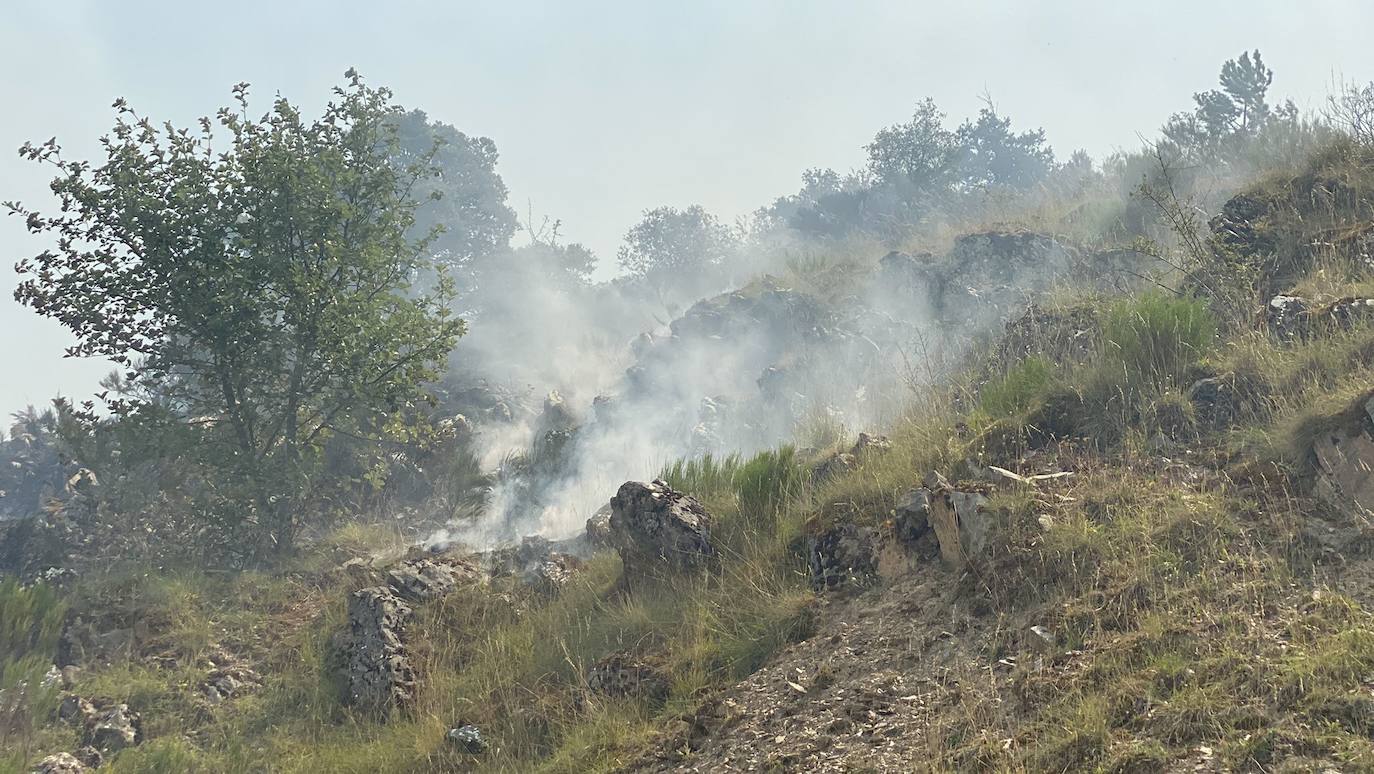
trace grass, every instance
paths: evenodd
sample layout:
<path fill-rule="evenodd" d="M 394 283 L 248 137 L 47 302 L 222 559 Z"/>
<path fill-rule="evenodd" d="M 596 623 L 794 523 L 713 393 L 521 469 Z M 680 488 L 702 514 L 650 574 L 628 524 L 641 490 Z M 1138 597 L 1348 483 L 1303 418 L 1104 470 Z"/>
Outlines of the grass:
<path fill-rule="evenodd" d="M 46 730 L 44 720 L 56 709 L 58 698 L 56 689 L 43 683 L 53 662 L 67 606 L 55 591 L 42 584 L 25 588 L 16 579 L 0 579 L 0 765 L 9 765 L 27 757 L 31 751 L 66 735 Z"/>
<path fill-rule="evenodd" d="M 421 680 L 416 706 L 383 724 L 341 706 L 330 641 L 344 623 L 346 595 L 359 583 L 335 569 L 353 555 L 399 555 L 406 540 L 388 527 L 350 525 L 320 539 L 309 552 L 275 571 L 218 575 L 194 568 L 121 567 L 87 577 L 68 595 L 79 611 L 115 628 L 139 628 L 135 655 L 92 668 L 78 679 L 77 693 L 127 703 L 144 716 L 148 742 L 117 755 L 108 767 L 117 772 L 612 771 L 633 761 L 661 732 L 822 625 L 799 547 L 808 533 L 843 520 L 879 525 L 931 469 L 958 480 L 985 463 L 1076 469 L 1076 476 L 1050 491 L 1025 486 L 991 495 L 991 547 L 964 572 L 944 578 L 983 626 L 971 660 L 923 677 L 954 690 L 930 711 L 928 732 L 908 741 L 914 759 L 941 770 L 1151 772 L 1206 764 L 1229 770 L 1374 769 L 1374 621 L 1337 568 L 1323 567 L 1311 536 L 1329 525 L 1307 486 L 1312 438 L 1357 419 L 1374 378 L 1374 328 L 1333 329 L 1285 346 L 1259 333 L 1220 333 L 1205 301 L 1155 292 L 1112 302 L 1096 316 L 1093 355 L 1078 363 L 1045 355 L 1064 342 L 1034 342 L 1018 356 L 942 387 L 924 387 L 889 433 L 891 449 L 862 457 L 853 469 L 813 483 L 809 454 L 785 447 L 750 456 L 702 457 L 673 463 L 660 477 L 701 500 L 712 514 L 722 561 L 714 568 L 624 586 L 619 557 L 603 551 L 552 598 L 503 578 L 420 607 L 412 633 Z M 1286 252 L 1283 266 L 1307 266 L 1297 288 L 1319 299 L 1364 294 L 1374 285 L 1343 253 L 1362 233 L 1346 212 L 1321 212 L 1300 200 L 1311 179 L 1265 182 L 1278 249 L 1298 252 L 1318 229 L 1336 246 L 1321 255 Z M 8 686 L 50 663 L 62 606 L 47 592 L 0 583 L 0 676 Z M 669 678 L 666 698 L 599 698 L 583 690 L 588 666 L 621 650 L 633 653 Z M 263 674 L 260 690 L 211 707 L 197 697 L 207 654 L 220 647 L 237 654 Z M 30 723 L 23 735 L 0 739 L 0 770 L 26 770 L 38 754 L 76 746 L 75 730 Z M 1196 378 L 1227 378 L 1242 397 L 1238 415 L 1224 427 L 1203 423 L 1187 391 Z M 789 265 L 792 280 L 834 290 L 848 284 L 855 262 L 801 255 Z M 1311 164 L 1313 177 L 1361 164 L 1335 177 L 1364 196 L 1366 159 L 1339 147 Z M 467 756 L 444 738 L 449 727 L 477 724 L 493 747 L 482 757 Z M 1027 218 L 1115 218 L 1115 212 L 1077 212 L 1051 200 Z M 1055 633 L 1055 651 L 1033 655 L 1024 633 L 1033 622 Z M 816 454 L 844 446 L 839 432 L 818 423 Z M 1175 446 L 1154 452 L 1160 436 Z"/>
<path fill-rule="evenodd" d="M 724 561 L 721 570 L 664 579 L 626 590 L 619 587 L 620 561 L 611 553 L 596 556 L 564 591 L 549 601 L 510 580 L 421 607 L 414 634 L 423 686 L 414 709 L 383 725 L 342 708 L 330 666 L 330 638 L 341 626 L 349 580 L 326 568 L 348 553 L 384 549 L 387 537 L 353 526 L 327 538 L 288 571 L 216 577 L 192 571 L 158 572 L 136 566 L 88 580 L 81 593 L 115 623 L 144 620 L 147 632 L 135 657 L 83 675 L 78 693 L 127 703 L 143 715 L 150 742 L 115 756 L 113 771 L 418 771 L 475 765 L 486 770 L 599 771 L 622 765 L 672 716 L 688 711 L 707 692 L 748 675 L 778 649 L 811 633 L 813 600 L 801 558 L 793 550 L 803 516 L 794 506 L 806 500 L 803 464 L 790 447 L 745 458 L 701 459 L 675 464 L 662 475 L 710 504 Z M 640 653 L 671 678 L 671 690 L 664 703 L 584 696 L 583 676 L 594 661 L 622 649 Z M 221 646 L 247 657 L 263 675 L 264 686 L 250 695 L 210 707 L 198 698 L 206 650 Z M 443 736 L 461 722 L 477 724 L 494 745 L 479 761 L 459 752 Z M 70 748 L 75 740 L 67 737 L 47 741 L 49 747 Z M 154 668 L 144 658 L 154 653 L 164 660 Z"/>
<path fill-rule="evenodd" d="M 297 572 L 232 576 L 128 571 L 92 583 L 89 593 L 116 619 L 136 613 L 152 623 L 148 642 L 173 659 L 171 669 L 120 663 L 82 677 L 80 692 L 129 702 L 149 720 L 149 743 L 115 757 L 114 771 L 418 771 L 459 767 L 495 771 L 610 771 L 627 764 L 674 718 L 689 714 L 703 698 L 753 672 L 781 648 L 815 631 L 815 606 L 796 544 L 817 519 L 880 519 L 929 469 L 956 470 L 966 448 L 956 424 L 1014 425 L 1042 407 L 1047 395 L 1108 368 L 1136 378 L 1146 405 L 1117 447 L 1100 447 L 1101 462 L 1052 503 L 1025 488 L 993 497 L 998 525 L 989 555 L 962 582 L 987 616 L 1032 618 L 1051 628 L 1075 659 L 1042 667 L 1026 659 L 992 683 L 971 675 L 955 706 L 937 718 L 920 755 L 948 769 L 1151 771 L 1185 759 L 1204 744 L 1229 768 L 1253 768 L 1277 761 L 1339 760 L 1357 768 L 1374 760 L 1363 681 L 1374 669 L 1374 625 L 1356 602 L 1336 592 L 1311 593 L 1301 504 L 1225 476 L 1211 487 L 1184 486 L 1122 461 L 1167 404 L 1179 404 L 1182 375 L 1199 366 L 1266 373 L 1265 420 L 1210 439 L 1221 450 L 1318 421 L 1340 422 L 1369 372 L 1360 364 L 1334 365 L 1363 347 L 1368 332 L 1352 331 L 1286 348 L 1251 338 L 1234 341 L 1202 358 L 1201 345 L 1177 348 L 1146 330 L 1125 355 L 1065 369 L 1032 360 L 1013 365 L 962 415 L 948 399 L 932 399 L 891 431 L 892 449 L 814 488 L 804 460 L 788 447 L 751 457 L 702 458 L 674 463 L 661 476 L 709 505 L 725 558 L 719 569 L 622 589 L 618 557 L 600 554 L 564 592 L 549 601 L 514 585 L 454 596 L 421 609 L 416 631 L 423 685 L 416 708 L 383 726 L 340 707 L 329 668 L 329 637 L 340 625 L 348 582 L 325 571 L 339 556 L 385 543 L 384 537 L 353 527 L 320 544 L 329 557 L 303 557 Z M 199 653 L 225 641 L 253 655 L 265 682 L 259 692 L 210 709 L 193 700 Z M 641 654 L 671 679 L 665 701 L 588 697 L 581 688 L 589 664 L 623 649 Z M 461 754 L 444 739 L 448 727 L 474 722 L 494 744 L 481 759 Z M 1018 654 L 1024 645 L 1011 633 L 986 642 L 991 660 Z M 1136 314 L 1125 330 L 1136 332 L 1151 313 Z M 71 745 L 71 737 L 51 737 L 44 745 Z M 1165 330 L 1205 331 L 1168 322 Z"/>

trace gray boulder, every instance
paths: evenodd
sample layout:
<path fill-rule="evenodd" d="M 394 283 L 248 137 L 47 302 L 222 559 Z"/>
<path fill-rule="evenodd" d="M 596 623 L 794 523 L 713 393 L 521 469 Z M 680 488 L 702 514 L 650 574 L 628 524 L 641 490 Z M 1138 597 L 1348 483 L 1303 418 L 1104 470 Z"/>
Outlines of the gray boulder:
<path fill-rule="evenodd" d="M 586 522 L 585 537 L 587 544 L 594 548 L 612 547 L 612 534 L 610 524 L 611 509 L 609 503 L 600 509 Z"/>
<path fill-rule="evenodd" d="M 1288 342 L 1304 338 L 1308 335 L 1310 309 L 1307 301 L 1301 297 L 1282 295 L 1271 298 L 1266 308 L 1266 323 L 1271 334 L 1280 340 Z"/>
<path fill-rule="evenodd" d="M 877 567 L 878 533 L 870 527 L 848 523 L 842 523 L 808 539 L 808 562 L 812 587 L 819 591 L 854 586 L 862 586 L 875 574 Z"/>
<path fill-rule="evenodd" d="M 627 575 L 656 575 L 662 570 L 677 571 L 701 567 L 717 555 L 710 536 L 712 517 L 696 499 L 675 490 L 659 479 L 647 484 L 633 481 L 624 483 L 612 499 L 609 523 L 611 541 L 620 554 Z"/>
<path fill-rule="evenodd" d="M 913 542 L 928 534 L 930 527 L 930 515 L 932 499 L 930 491 L 924 488 L 917 488 L 906 493 L 898 502 L 894 512 L 894 527 L 897 537 L 904 542 Z"/>
<path fill-rule="evenodd" d="M 102 752 L 115 752 L 137 744 L 140 739 L 140 717 L 125 704 L 121 703 L 97 713 L 89 719 L 86 734 L 90 744 Z"/>
<path fill-rule="evenodd" d="M 470 579 L 477 574 L 472 568 L 455 566 L 453 563 L 421 558 L 401 562 L 387 571 L 387 582 L 391 589 L 406 599 L 415 602 L 425 602 L 444 596 L 454 590 L 461 581 Z"/>
<path fill-rule="evenodd" d="M 942 558 L 949 567 L 961 568 L 985 552 L 992 523 L 990 515 L 986 509 L 987 497 L 980 492 L 963 490 L 953 487 L 936 471 L 927 476 L 925 487 L 929 494 L 928 522 L 936 537 Z"/>

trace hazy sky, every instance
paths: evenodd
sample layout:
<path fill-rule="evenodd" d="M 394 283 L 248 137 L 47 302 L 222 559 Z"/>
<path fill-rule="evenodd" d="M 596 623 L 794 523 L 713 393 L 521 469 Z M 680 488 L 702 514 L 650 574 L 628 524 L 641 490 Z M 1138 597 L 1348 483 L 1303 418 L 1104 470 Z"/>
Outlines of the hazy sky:
<path fill-rule="evenodd" d="M 975 112 L 985 90 L 1018 127 L 1043 127 L 1062 157 L 1080 146 L 1096 156 L 1137 144 L 1172 112 L 1189 107 L 1191 93 L 1213 87 L 1221 61 L 1258 46 L 1275 75 L 1272 93 L 1318 109 L 1335 78 L 1374 80 L 1374 3 L 1347 2 L 1024 2 L 905 3 L 708 0 L 693 2 L 380 2 L 239 0 L 233 3 L 45 0 L 8 4 L 0 28 L 0 199 L 46 206 L 48 172 L 12 153 L 23 141 L 57 136 L 72 157 L 90 157 L 112 120 L 110 101 L 122 95 L 142 114 L 186 124 L 226 103 L 231 84 L 249 80 L 263 109 L 276 91 L 314 110 L 351 65 L 375 85 L 390 85 L 401 103 L 496 141 L 514 208 L 562 219 L 565 239 L 584 242 L 609 262 L 622 235 L 649 206 L 700 204 L 730 220 L 798 187 L 801 170 L 818 165 L 846 170 L 863 162 L 862 146 L 878 128 L 906 119 L 917 99 L 931 95 L 953 120 Z M 12 217 L 0 222 L 0 413 L 61 394 L 84 398 L 107 366 L 60 358 L 69 336 L 10 300 L 15 259 L 43 248 Z"/>

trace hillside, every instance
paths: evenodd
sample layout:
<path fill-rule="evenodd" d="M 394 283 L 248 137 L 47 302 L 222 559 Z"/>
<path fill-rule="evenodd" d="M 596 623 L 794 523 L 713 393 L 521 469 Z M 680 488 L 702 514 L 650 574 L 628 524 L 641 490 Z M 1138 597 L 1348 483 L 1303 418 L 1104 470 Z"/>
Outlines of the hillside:
<path fill-rule="evenodd" d="M 0 452 L 0 772 L 823 771 L 1374 771 L 1374 559 L 1370 549 L 1374 476 L 1374 143 L 1291 123 L 1243 147 L 1250 156 L 1177 169 L 1160 162 L 1125 194 L 1118 190 L 1148 158 L 1121 159 L 1118 177 L 1066 189 L 1047 182 L 1003 202 L 973 194 L 885 241 L 866 234 L 779 244 L 674 284 L 541 285 L 511 266 L 474 272 L 473 330 L 429 379 L 429 403 L 398 387 L 354 423 L 232 480 L 214 475 L 228 436 L 258 416 L 186 415 L 200 396 L 172 373 L 137 410 L 106 415 L 67 401 L 21 416 Z M 799 207 L 802 223 L 831 225 L 852 190 Z M 422 292 L 406 287 L 387 332 L 423 318 Z M 318 471 L 301 497 L 266 493 L 303 470 Z M 340 336 L 338 360 L 371 364 L 352 336 Z M 405 333 L 404 341 L 464 333 L 459 327 Z M 567 260 L 569 246 L 547 243 L 539 260 Z M 347 295 L 340 304 L 364 320 L 368 306 Z"/>

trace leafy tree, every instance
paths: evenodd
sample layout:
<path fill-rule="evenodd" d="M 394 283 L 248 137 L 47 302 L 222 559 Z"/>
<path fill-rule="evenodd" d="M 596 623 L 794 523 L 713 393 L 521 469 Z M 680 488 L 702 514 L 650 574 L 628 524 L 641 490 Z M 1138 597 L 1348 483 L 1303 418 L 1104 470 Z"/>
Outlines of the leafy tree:
<path fill-rule="evenodd" d="M 1047 144 L 1044 132 L 1040 129 L 1018 133 L 1012 132 L 1010 118 L 1000 115 L 990 106 L 981 109 L 976 121 L 965 121 L 955 133 L 959 184 L 969 187 L 1004 186 L 1020 190 L 1025 190 L 1044 180 L 1055 167 L 1054 152 Z"/>
<path fill-rule="evenodd" d="M 309 120 L 283 98 L 262 118 L 249 118 L 246 83 L 233 88 L 237 106 L 201 120 L 197 131 L 155 124 L 117 100 L 115 128 L 103 139 L 104 163 L 66 160 L 55 140 L 21 149 L 25 158 L 54 165 L 59 213 L 47 216 L 12 202 L 9 210 L 25 219 L 30 232 L 50 238 L 53 247 L 18 263 L 17 300 L 70 328 L 78 341 L 67 354 L 110 358 L 125 370 L 123 392 L 106 400 L 116 415 L 129 415 L 156 401 L 205 431 L 204 456 L 225 474 L 217 490 L 257 540 L 258 550 L 289 548 L 320 478 L 325 443 L 335 437 L 381 440 L 399 432 L 398 413 L 422 396 L 421 388 L 464 330 L 447 309 L 452 284 L 442 278 L 420 293 L 412 281 L 429 267 L 431 238 L 408 238 L 415 222 L 412 189 L 432 171 L 430 154 L 417 154 L 398 166 L 398 124 L 403 115 L 386 89 L 369 88 L 352 69 L 319 119 Z M 227 134 L 227 143 L 217 143 L 216 124 Z"/>
<path fill-rule="evenodd" d="M 432 245 L 439 262 L 459 270 L 478 256 L 491 254 L 507 248 L 517 225 L 516 213 L 506 204 L 508 190 L 495 168 L 499 155 L 493 141 L 484 137 L 470 137 L 447 124 L 430 120 L 421 110 L 412 110 L 398 115 L 396 154 L 403 168 L 418 163 L 432 168 L 433 173 L 417 180 L 411 195 L 421 204 L 414 213 L 413 238 L 420 238 L 439 228 Z"/>
<path fill-rule="evenodd" d="M 950 183 L 953 170 L 951 163 L 956 153 L 956 136 L 943 127 L 944 114 L 939 111 L 932 99 L 926 98 L 917 105 L 910 121 L 880 130 L 872 142 L 865 147 L 869 160 L 868 168 L 871 174 L 882 181 L 912 186 L 921 191 L 933 191 L 945 188 Z"/>
<path fill-rule="evenodd" d="M 666 206 L 646 211 L 641 221 L 630 229 L 618 254 L 618 262 L 626 274 L 660 288 L 671 278 L 693 279 L 706 270 L 724 264 L 736 245 L 731 230 L 697 204 L 682 210 Z"/>

